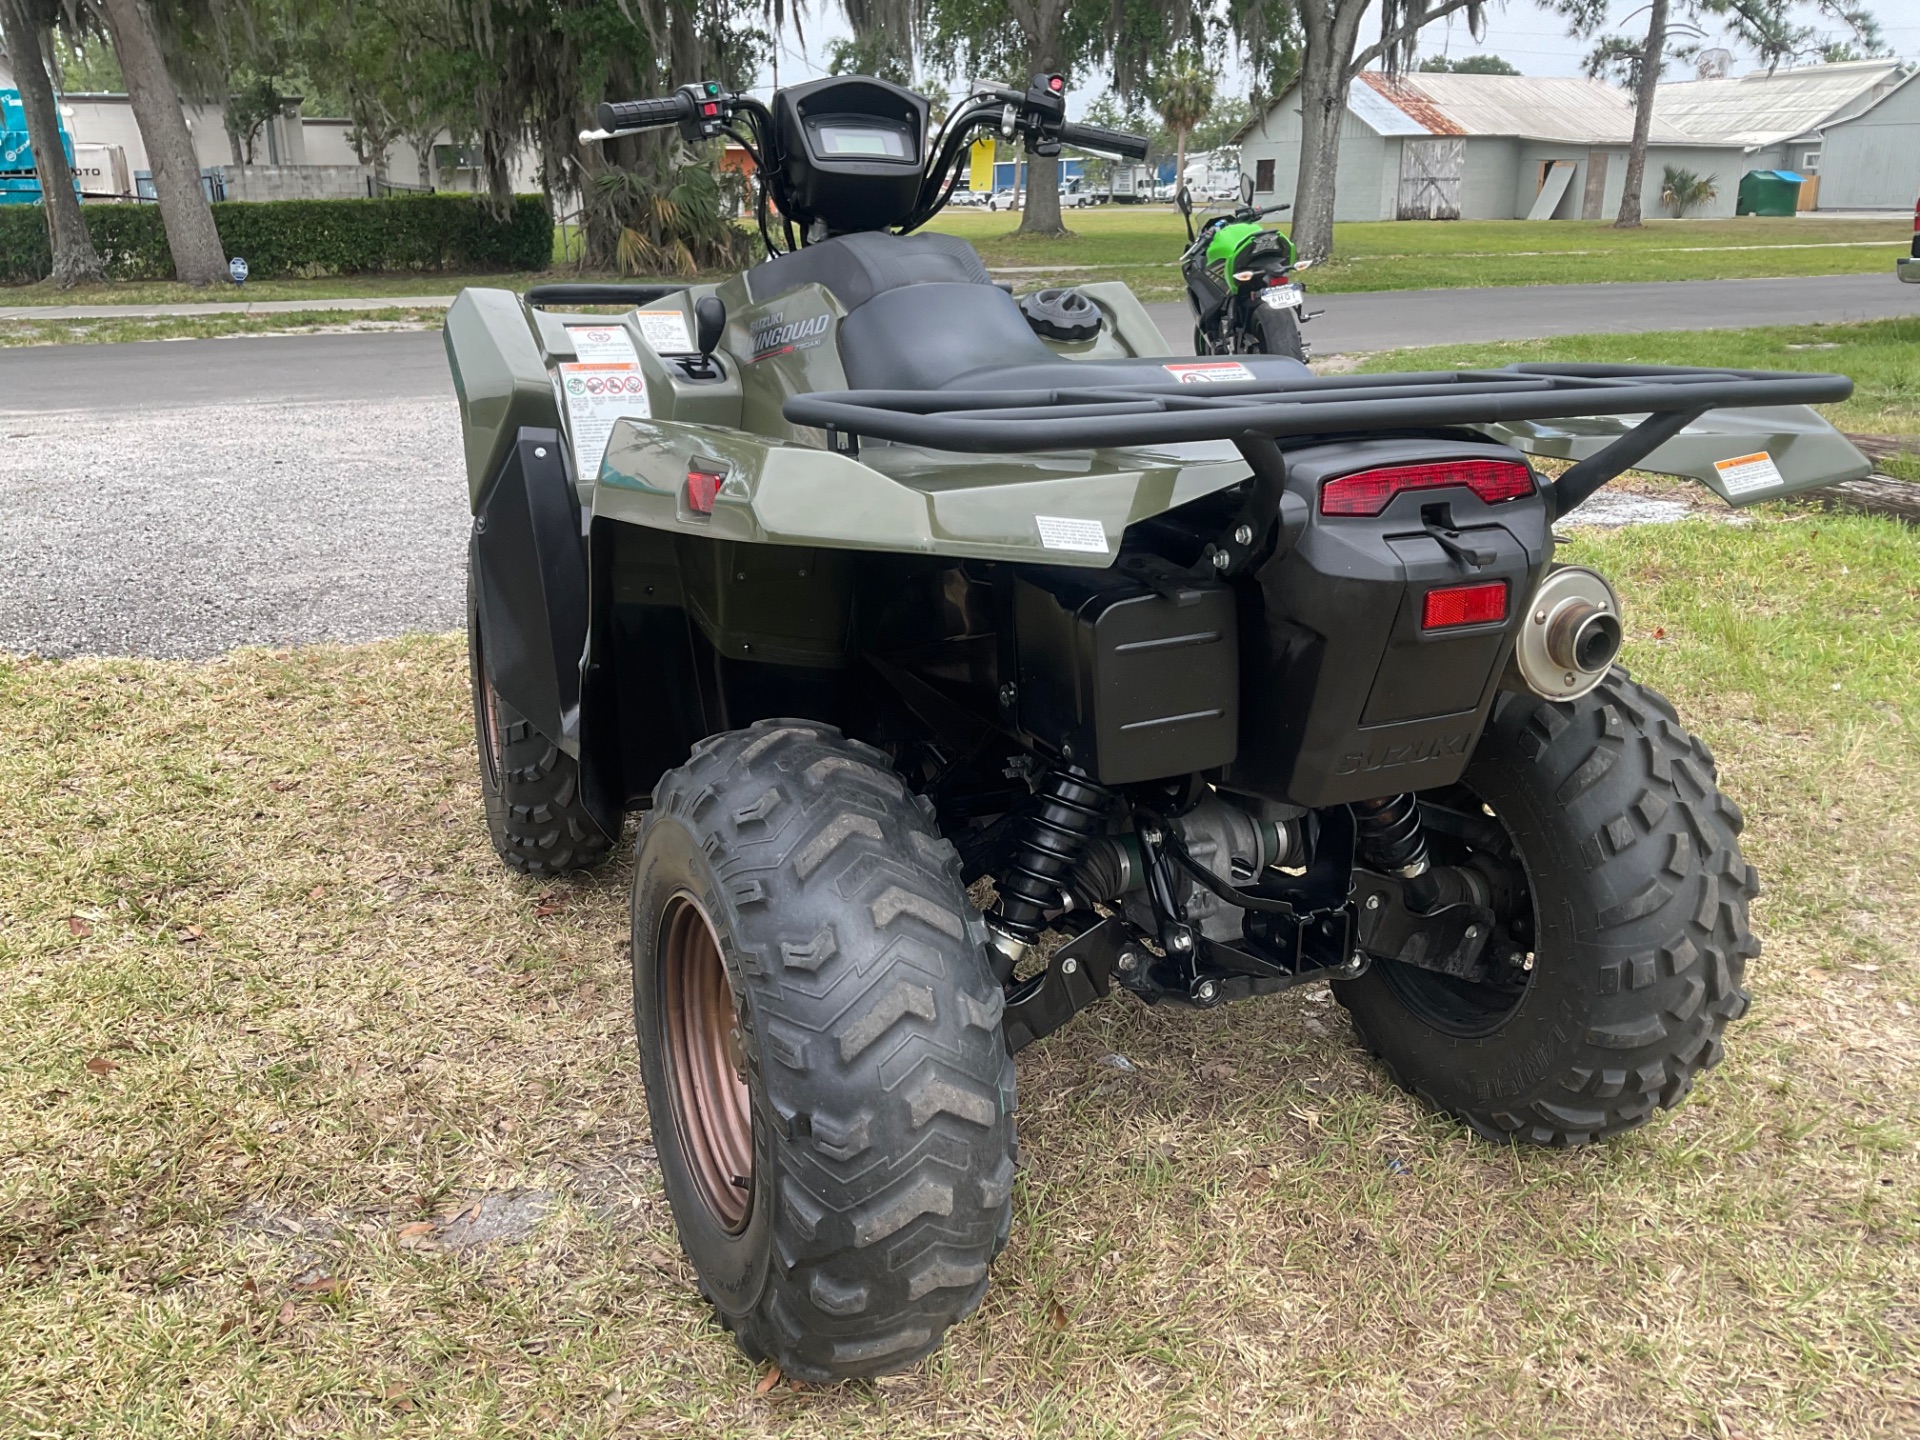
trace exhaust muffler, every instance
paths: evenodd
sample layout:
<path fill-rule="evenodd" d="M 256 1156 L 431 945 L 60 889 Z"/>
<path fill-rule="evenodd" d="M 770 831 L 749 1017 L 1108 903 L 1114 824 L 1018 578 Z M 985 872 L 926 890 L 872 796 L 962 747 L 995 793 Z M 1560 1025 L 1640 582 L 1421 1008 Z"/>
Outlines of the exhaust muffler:
<path fill-rule="evenodd" d="M 1532 596 L 1515 645 L 1509 675 L 1526 688 L 1551 700 L 1570 700 L 1583 696 L 1601 682 L 1617 655 L 1624 639 L 1617 598 L 1603 576 L 1582 566 L 1560 566 L 1548 573 Z"/>

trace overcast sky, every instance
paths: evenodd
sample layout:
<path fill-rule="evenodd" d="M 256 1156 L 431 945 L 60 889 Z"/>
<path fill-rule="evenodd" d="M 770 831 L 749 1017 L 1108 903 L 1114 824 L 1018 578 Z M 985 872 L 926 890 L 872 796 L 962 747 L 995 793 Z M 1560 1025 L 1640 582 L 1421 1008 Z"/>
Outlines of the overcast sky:
<path fill-rule="evenodd" d="M 1527 75 L 1576 76 L 1590 44 L 1567 36 L 1565 22 L 1526 0 L 1496 0 L 1490 9 L 1484 41 L 1475 42 L 1463 24 L 1437 24 L 1421 35 L 1421 55 L 1441 53 L 1455 57 L 1483 53 L 1499 54 Z M 790 26 L 782 37 L 779 79 L 787 85 L 825 73 L 826 55 L 832 41 L 849 33 L 839 7 L 814 0 L 804 26 L 804 43 Z M 1920 4 L 1915 0 L 1872 0 L 1886 41 L 1897 56 L 1920 61 Z M 1107 85 L 1105 73 L 1077 77 L 1069 111 L 1076 115 Z M 1644 0 L 1615 0 L 1614 17 L 1624 31 Z M 1798 18 L 1823 30 L 1834 28 L 1805 3 Z M 1754 67 L 1754 57 L 1729 44 L 1736 57 L 1734 75 Z M 1363 47 L 1377 34 L 1378 20 L 1370 15 L 1361 28 Z M 1230 62 L 1228 77 L 1236 91 L 1242 87 L 1237 67 Z M 1682 78 L 1686 68 L 1670 63 L 1667 78 Z M 761 75 L 763 88 L 771 82 L 771 75 Z"/>

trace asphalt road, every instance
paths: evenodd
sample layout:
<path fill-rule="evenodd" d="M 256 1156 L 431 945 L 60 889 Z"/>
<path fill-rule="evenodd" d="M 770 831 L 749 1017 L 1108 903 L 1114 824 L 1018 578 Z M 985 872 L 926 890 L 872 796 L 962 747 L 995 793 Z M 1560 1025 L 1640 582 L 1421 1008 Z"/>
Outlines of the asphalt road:
<path fill-rule="evenodd" d="M 461 625 L 467 509 L 456 412 L 438 333 L 392 332 L 0 349 L 0 651 L 202 657 L 240 645 L 362 640 Z M 1317 354 L 1458 341 L 1917 314 L 1920 296 L 1885 275 L 1328 296 L 1309 332 Z M 1179 306 L 1152 306 L 1156 320 L 1180 349 L 1189 327 Z"/>

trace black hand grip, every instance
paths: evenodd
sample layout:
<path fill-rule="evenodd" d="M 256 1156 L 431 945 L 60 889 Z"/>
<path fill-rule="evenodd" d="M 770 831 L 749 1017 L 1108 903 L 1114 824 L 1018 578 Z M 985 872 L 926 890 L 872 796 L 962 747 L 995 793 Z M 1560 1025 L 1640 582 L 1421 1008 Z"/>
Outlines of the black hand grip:
<path fill-rule="evenodd" d="M 610 132 L 628 131 L 676 123 L 690 113 L 691 102 L 688 96 L 677 94 L 669 97 L 620 102 L 602 102 L 598 108 L 597 117 L 600 130 Z"/>
<path fill-rule="evenodd" d="M 1147 157 L 1149 143 L 1147 137 L 1131 133 L 1110 130 L 1096 126 L 1067 122 L 1060 126 L 1058 134 L 1062 143 L 1079 148 L 1109 153 L 1126 159 L 1143 160 Z"/>

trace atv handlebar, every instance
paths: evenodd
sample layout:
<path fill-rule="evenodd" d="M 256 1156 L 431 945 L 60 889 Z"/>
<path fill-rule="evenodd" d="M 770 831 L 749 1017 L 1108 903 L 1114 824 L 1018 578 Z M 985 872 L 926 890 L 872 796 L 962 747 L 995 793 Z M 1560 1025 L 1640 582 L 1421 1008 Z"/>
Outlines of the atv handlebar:
<path fill-rule="evenodd" d="M 1109 153 L 1125 159 L 1140 161 L 1147 157 L 1149 144 L 1147 137 L 1127 132 L 1114 131 L 1101 127 L 1065 121 L 1059 126 L 1058 139 L 1064 144 L 1083 149 Z"/>
<path fill-rule="evenodd" d="M 603 102 L 598 106 L 597 119 L 601 131 L 616 133 L 676 124 L 693 116 L 693 98 L 683 91 L 668 97 L 619 102 Z"/>

